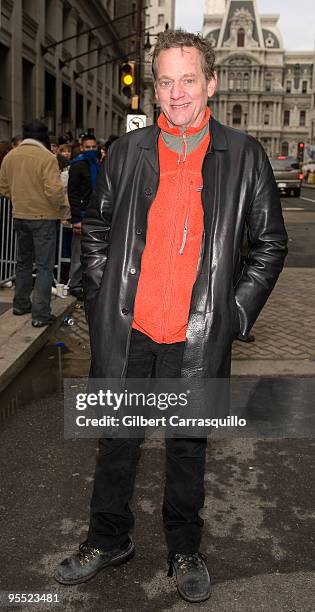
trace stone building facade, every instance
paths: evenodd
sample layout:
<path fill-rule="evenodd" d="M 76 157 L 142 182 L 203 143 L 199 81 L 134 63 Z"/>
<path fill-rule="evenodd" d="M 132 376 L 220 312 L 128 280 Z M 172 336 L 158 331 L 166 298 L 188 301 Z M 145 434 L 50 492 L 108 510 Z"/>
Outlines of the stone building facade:
<path fill-rule="evenodd" d="M 175 0 L 150 0 L 149 6 L 146 10 L 146 27 L 151 29 L 148 30 L 150 43 L 153 49 L 158 33 L 163 31 L 167 28 L 174 29 L 175 23 Z M 152 124 L 159 112 L 158 106 L 156 105 L 151 65 L 152 59 L 152 51 L 147 50 L 145 53 L 144 80 L 143 104 L 142 108 L 147 116 L 147 125 Z"/>
<path fill-rule="evenodd" d="M 121 94 L 119 70 L 122 58 L 127 53 L 134 54 L 137 43 L 132 33 L 137 30 L 137 13 L 130 14 L 142 3 L 126 0 L 1 0 L 0 45 L 0 69 L 1 81 L 0 104 L 0 142 L 22 131 L 23 122 L 35 117 L 47 122 L 50 132 L 59 135 L 70 129 L 77 136 L 83 129 L 92 128 L 98 137 L 106 138 L 111 134 L 122 134 L 125 130 L 125 120 L 130 101 Z M 58 41 L 74 36 L 62 43 Z M 128 18 L 116 19 L 128 14 Z M 114 24 L 107 23 L 115 18 Z"/>
<path fill-rule="evenodd" d="M 314 105 L 314 52 L 287 52 L 283 47 L 282 37 L 277 25 L 279 14 L 259 15 L 256 0 L 206 0 L 203 27 L 203 34 L 212 42 L 216 55 L 216 65 L 218 76 L 218 89 L 211 103 L 214 115 L 224 123 L 247 132 L 261 141 L 269 155 L 279 154 L 296 156 L 298 141 L 311 145 L 312 109 Z"/>

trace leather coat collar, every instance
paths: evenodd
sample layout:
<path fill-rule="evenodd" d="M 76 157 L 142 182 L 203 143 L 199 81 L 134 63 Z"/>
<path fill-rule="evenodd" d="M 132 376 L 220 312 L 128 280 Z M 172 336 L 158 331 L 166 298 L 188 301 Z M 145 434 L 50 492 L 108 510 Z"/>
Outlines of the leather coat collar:
<path fill-rule="evenodd" d="M 222 124 L 217 121 L 212 117 L 210 117 L 209 125 L 210 137 L 210 148 L 214 150 L 228 150 L 228 144 L 224 128 Z M 146 132 L 143 137 L 138 143 L 138 147 L 145 149 L 150 149 L 156 146 L 157 142 L 160 132 L 160 128 L 155 124 L 150 130 L 146 130 Z"/>

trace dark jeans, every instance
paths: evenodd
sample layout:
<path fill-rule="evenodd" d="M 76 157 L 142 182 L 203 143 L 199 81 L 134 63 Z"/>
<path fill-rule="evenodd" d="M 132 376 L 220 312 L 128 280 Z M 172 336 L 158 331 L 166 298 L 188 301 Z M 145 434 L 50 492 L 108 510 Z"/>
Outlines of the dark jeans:
<path fill-rule="evenodd" d="M 129 504 L 132 495 L 142 439 L 115 439 L 100 439 L 99 444 L 99 452 L 96 465 L 94 488 L 91 503 L 90 525 L 88 536 L 89 543 L 95 547 L 108 551 L 115 546 L 125 542 L 134 523 L 134 519 Z M 192 553 L 199 550 L 203 520 L 198 515 L 204 503 L 204 471 L 207 439 L 169 438 L 165 440 L 166 450 L 166 477 L 163 507 L 163 519 L 167 545 L 170 552 Z M 132 332 L 127 374 L 127 378 L 145 378 L 154 372 L 156 377 L 165 378 L 179 377 L 184 347 L 184 342 L 172 344 L 159 344 L 134 329 Z"/>
<path fill-rule="evenodd" d="M 56 220 L 38 220 L 14 219 L 14 226 L 17 236 L 17 258 L 15 292 L 13 303 L 13 307 L 18 309 L 25 310 L 32 308 L 32 320 L 46 321 L 49 317 L 51 313 L 50 305 L 56 247 Z M 36 277 L 31 302 L 33 260 L 35 261 L 36 271 Z"/>

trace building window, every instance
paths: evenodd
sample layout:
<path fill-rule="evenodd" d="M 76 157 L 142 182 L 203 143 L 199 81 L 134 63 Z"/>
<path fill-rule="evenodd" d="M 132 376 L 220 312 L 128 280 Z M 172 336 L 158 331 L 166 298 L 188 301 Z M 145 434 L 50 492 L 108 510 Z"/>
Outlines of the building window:
<path fill-rule="evenodd" d="M 281 155 L 284 156 L 288 156 L 289 151 L 289 147 L 288 142 L 283 142 L 281 146 Z"/>
<path fill-rule="evenodd" d="M 63 38 L 65 38 L 71 35 L 71 24 L 70 11 L 68 7 L 66 6 L 64 6 L 62 16 L 63 14 Z"/>
<path fill-rule="evenodd" d="M 241 105 L 237 104 L 238 105 L 234 105 L 233 109 L 232 122 L 233 125 L 241 125 L 242 115 L 242 109 Z"/>
<path fill-rule="evenodd" d="M 70 87 L 66 84 L 62 82 L 62 122 L 65 123 L 69 123 L 71 118 L 71 91 Z"/>
<path fill-rule="evenodd" d="M 241 27 L 238 31 L 237 38 L 237 46 L 240 47 L 244 47 L 245 41 L 245 30 L 242 28 Z"/>
<path fill-rule="evenodd" d="M 54 34 L 54 19 L 55 21 L 54 9 L 53 0 L 45 0 L 45 28 L 48 33 L 52 35 Z"/>
<path fill-rule="evenodd" d="M 287 81 L 286 84 L 286 91 L 287 93 L 291 93 L 292 87 L 292 83 L 291 81 Z"/>
<path fill-rule="evenodd" d="M 284 110 L 284 126 L 289 126 L 290 122 L 290 110 Z"/>
<path fill-rule="evenodd" d="M 164 25 L 164 14 L 159 14 L 158 17 L 158 25 L 160 26 Z"/>
<path fill-rule="evenodd" d="M 264 114 L 264 125 L 269 125 L 270 121 L 270 115 L 268 114 Z"/>
<path fill-rule="evenodd" d="M 271 85 L 272 77 L 271 73 L 266 73 L 265 76 L 265 90 L 267 91 L 271 91 Z"/>
<path fill-rule="evenodd" d="M 48 72 L 45 72 L 45 118 L 48 128 L 50 132 L 55 133 L 56 123 L 56 78 Z"/>
<path fill-rule="evenodd" d="M 249 82 L 249 75 L 250 74 L 246 73 L 244 75 L 243 85 L 243 89 L 244 91 L 248 90 Z"/>
<path fill-rule="evenodd" d="M 305 126 L 306 122 L 306 112 L 305 110 L 301 110 L 300 112 L 300 116 L 299 125 L 301 126 Z"/>
<path fill-rule="evenodd" d="M 145 16 L 146 22 L 146 27 L 149 27 L 150 25 L 150 14 L 147 13 Z"/>
<path fill-rule="evenodd" d="M 165 5 L 165 0 L 158 0 L 158 6 L 160 7 L 164 7 Z"/>
<path fill-rule="evenodd" d="M 34 65 L 28 61 L 24 57 L 22 60 L 23 88 L 23 102 L 24 100 L 23 109 L 23 120 L 26 122 L 31 120 L 34 115 Z"/>
<path fill-rule="evenodd" d="M 308 85 L 307 81 L 302 81 L 302 93 L 307 93 L 307 83 Z"/>
<path fill-rule="evenodd" d="M 75 125 L 77 130 L 83 129 L 83 123 L 84 125 L 83 118 L 83 97 L 80 93 L 76 92 L 76 104 L 75 121 Z"/>
<path fill-rule="evenodd" d="M 22 3 L 23 12 L 24 12 L 31 16 L 33 19 L 38 20 L 37 8 L 38 8 L 34 2 L 34 0 L 23 0 Z"/>

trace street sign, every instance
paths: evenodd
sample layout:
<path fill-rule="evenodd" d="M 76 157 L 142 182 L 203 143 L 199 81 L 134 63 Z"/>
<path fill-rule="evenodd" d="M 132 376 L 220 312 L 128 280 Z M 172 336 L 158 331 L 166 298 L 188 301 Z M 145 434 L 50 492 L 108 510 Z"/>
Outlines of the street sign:
<path fill-rule="evenodd" d="M 146 115 L 138 114 L 140 115 L 132 114 L 128 114 L 127 117 L 126 132 L 141 128 L 146 127 Z"/>

